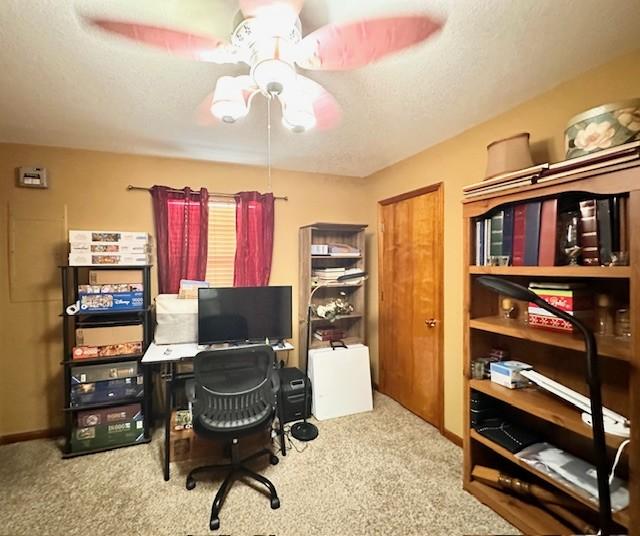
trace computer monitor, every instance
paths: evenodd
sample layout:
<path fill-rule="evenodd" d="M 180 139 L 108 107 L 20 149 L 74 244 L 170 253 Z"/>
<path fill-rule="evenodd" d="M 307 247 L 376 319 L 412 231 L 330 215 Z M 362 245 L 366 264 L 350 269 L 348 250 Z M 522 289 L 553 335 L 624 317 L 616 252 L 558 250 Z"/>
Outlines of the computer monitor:
<path fill-rule="evenodd" d="M 263 341 L 267 338 L 274 341 L 291 338 L 292 334 L 292 286 L 269 286 L 267 287 L 206 288 L 200 288 L 198 292 L 198 344 L 212 344 L 228 342 Z"/>

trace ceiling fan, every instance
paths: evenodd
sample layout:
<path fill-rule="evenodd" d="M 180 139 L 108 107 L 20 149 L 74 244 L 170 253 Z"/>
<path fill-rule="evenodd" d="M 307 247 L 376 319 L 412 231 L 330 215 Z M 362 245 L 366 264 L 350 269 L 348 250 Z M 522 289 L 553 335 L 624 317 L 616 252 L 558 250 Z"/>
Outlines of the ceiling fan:
<path fill-rule="evenodd" d="M 232 123 L 248 114 L 252 100 L 259 93 L 270 99 L 277 98 L 281 105 L 284 125 L 295 132 L 303 132 L 312 128 L 327 129 L 337 125 L 342 114 L 336 99 L 318 83 L 298 73 L 296 67 L 308 70 L 351 70 L 372 63 L 386 56 L 421 42 L 441 29 L 443 22 L 424 14 L 414 14 L 361 20 L 338 24 L 329 24 L 303 36 L 299 15 L 305 0 L 239 0 L 239 22 L 228 40 L 194 34 L 146 24 L 88 16 L 89 23 L 104 30 L 193 60 L 223 64 L 244 63 L 250 67 L 250 74 L 235 77 L 223 76 L 219 78 L 210 101 L 210 113 L 226 123 Z"/>

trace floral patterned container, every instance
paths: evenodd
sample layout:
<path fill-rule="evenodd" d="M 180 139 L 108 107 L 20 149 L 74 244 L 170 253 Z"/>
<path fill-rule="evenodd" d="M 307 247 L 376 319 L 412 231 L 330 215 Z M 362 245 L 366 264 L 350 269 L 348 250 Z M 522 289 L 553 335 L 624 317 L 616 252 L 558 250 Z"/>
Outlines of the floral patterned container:
<path fill-rule="evenodd" d="M 640 140 L 640 98 L 604 105 L 589 110 L 577 115 L 571 119 L 565 132 L 565 146 L 567 159 L 581 156 L 634 141 Z"/>

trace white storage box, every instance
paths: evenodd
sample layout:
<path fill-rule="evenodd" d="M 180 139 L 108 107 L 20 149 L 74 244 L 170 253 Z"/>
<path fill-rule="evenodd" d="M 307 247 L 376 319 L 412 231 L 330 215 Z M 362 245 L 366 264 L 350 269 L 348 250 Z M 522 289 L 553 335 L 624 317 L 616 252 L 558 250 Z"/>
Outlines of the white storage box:
<path fill-rule="evenodd" d="M 498 384 L 511 389 L 520 388 L 526 386 L 529 382 L 525 377 L 520 374 L 521 371 L 533 368 L 529 364 L 517 361 L 500 361 L 498 362 L 492 362 L 490 365 L 491 381 Z"/>
<path fill-rule="evenodd" d="M 312 385 L 312 413 L 319 421 L 373 410 L 370 370 L 369 351 L 368 347 L 361 344 L 357 344 L 342 348 L 328 348 L 309 350 L 309 375 Z"/>
<path fill-rule="evenodd" d="M 165 294 L 156 296 L 155 305 L 156 317 L 155 344 L 164 344 L 196 343 L 198 338 L 198 299 L 179 299 L 177 294 Z"/>

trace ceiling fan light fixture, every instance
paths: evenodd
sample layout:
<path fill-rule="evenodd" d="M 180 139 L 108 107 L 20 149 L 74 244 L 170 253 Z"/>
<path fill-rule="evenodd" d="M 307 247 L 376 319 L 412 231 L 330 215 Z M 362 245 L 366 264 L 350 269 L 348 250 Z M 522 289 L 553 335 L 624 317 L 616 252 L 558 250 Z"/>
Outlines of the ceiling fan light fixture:
<path fill-rule="evenodd" d="M 223 76 L 217 82 L 211 108 L 211 113 L 217 118 L 227 123 L 232 123 L 241 118 L 247 115 L 249 110 L 240 84 L 236 78 L 229 76 Z"/>
<path fill-rule="evenodd" d="M 301 133 L 313 129 L 316 125 L 316 118 L 312 102 L 305 96 L 300 96 L 295 98 L 283 101 L 283 122 L 284 126 L 296 133 Z"/>
<path fill-rule="evenodd" d="M 289 63 L 280 59 L 267 59 L 255 64 L 252 69 L 251 75 L 257 87 L 265 94 L 272 94 L 279 95 L 287 88 L 295 84 L 296 78 L 296 72 L 294 67 Z"/>

